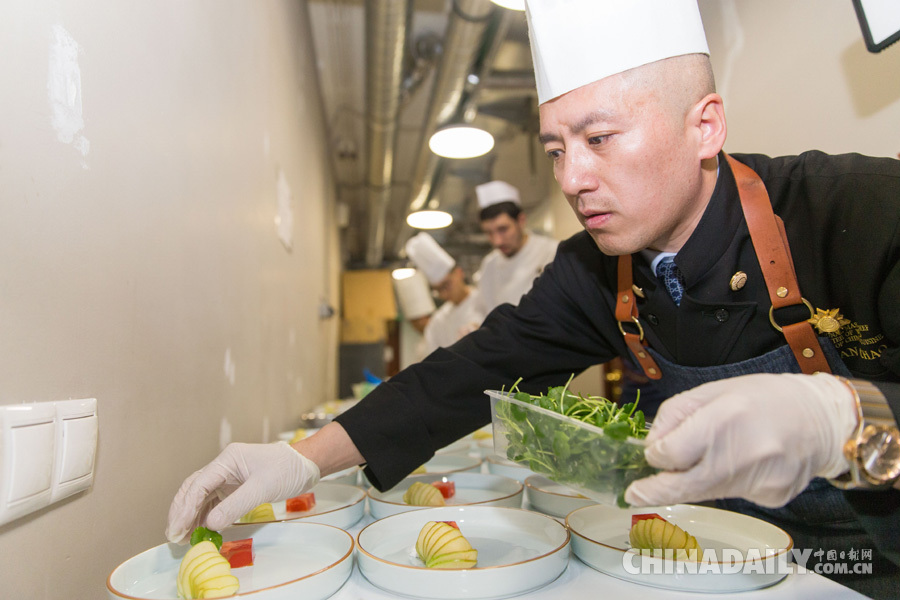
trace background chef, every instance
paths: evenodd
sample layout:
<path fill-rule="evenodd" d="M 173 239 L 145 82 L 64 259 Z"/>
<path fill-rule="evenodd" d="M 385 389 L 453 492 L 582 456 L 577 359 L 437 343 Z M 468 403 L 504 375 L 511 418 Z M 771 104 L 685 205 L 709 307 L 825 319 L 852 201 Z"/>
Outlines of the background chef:
<path fill-rule="evenodd" d="M 401 369 L 424 358 L 425 354 L 424 345 L 424 332 L 432 314 L 436 308 L 429 283 L 420 269 L 415 269 L 412 275 L 401 279 L 394 279 L 394 287 L 401 311 L 400 359 Z"/>
<path fill-rule="evenodd" d="M 423 358 L 439 347 L 449 346 L 478 327 L 485 316 L 477 289 L 467 284 L 464 271 L 448 253 L 427 232 L 421 232 L 408 240 L 405 246 L 408 257 L 423 273 L 433 289 L 443 303 L 431 316 L 424 329 Z"/>
<path fill-rule="evenodd" d="M 476 193 L 480 210 L 479 216 L 481 229 L 488 237 L 493 250 L 483 258 L 479 268 L 472 278 L 480 291 L 485 314 L 504 302 L 517 305 L 522 295 L 528 291 L 545 266 L 553 260 L 558 244 L 557 240 L 529 231 L 526 226 L 526 214 L 522 209 L 519 190 L 505 181 L 496 180 L 476 186 Z"/>
<path fill-rule="evenodd" d="M 234 444 L 185 483 L 171 504 L 168 537 L 179 541 L 202 519 L 212 528 L 222 528 L 258 503 L 294 495 L 313 485 L 320 474 L 364 463 L 368 479 L 379 489 L 390 488 L 439 449 L 489 421 L 489 406 L 481 390 L 506 386 L 524 376 L 523 389 L 537 391 L 563 383 L 571 373 L 631 351 L 615 314 L 621 303 L 635 308 L 648 345 L 638 347 L 662 373 L 660 383 L 685 390 L 663 403 L 648 437 L 647 459 L 665 472 L 631 484 L 625 498 L 637 506 L 742 497 L 756 504 L 732 507 L 778 521 L 793 534 L 798 548 L 874 548 L 873 575 L 847 583 L 875 597 L 896 595 L 900 550 L 900 492 L 895 489 L 900 459 L 877 448 L 868 466 L 843 453 L 844 448 L 864 448 L 862 424 L 894 429 L 900 409 L 900 251 L 896 234 L 900 224 L 900 166 L 896 161 L 851 155 L 831 157 L 815 152 L 777 159 L 741 154 L 733 165 L 722 152 L 726 131 L 722 98 L 715 93 L 699 11 L 693 0 L 646 2 L 530 0 L 527 6 L 541 117 L 541 138 L 560 186 L 586 230 L 561 243 L 557 255 L 517 307 L 504 305 L 492 312 L 478 330 L 392 378 L 315 435 L 294 445 Z M 782 216 L 801 290 L 818 316 L 814 351 L 793 354 L 781 330 L 808 329 L 807 317 L 770 322 L 771 299 L 743 212 L 739 181 L 744 181 L 748 164 L 758 175 L 777 215 Z M 879 340 L 877 356 L 850 351 L 862 340 L 829 336 L 838 327 L 866 327 L 869 338 Z M 848 382 L 828 373 L 801 374 L 802 361 L 823 359 L 827 370 L 856 377 Z M 671 253 L 681 274 L 669 267 L 657 278 L 650 265 Z M 643 290 L 641 301 L 619 290 L 620 275 Z M 748 277 L 743 286 L 729 286 L 738 269 Z M 843 493 L 824 480 L 855 488 Z M 884 482 L 878 490 L 865 489 L 873 479 Z M 233 492 L 217 505 L 219 492 Z"/>

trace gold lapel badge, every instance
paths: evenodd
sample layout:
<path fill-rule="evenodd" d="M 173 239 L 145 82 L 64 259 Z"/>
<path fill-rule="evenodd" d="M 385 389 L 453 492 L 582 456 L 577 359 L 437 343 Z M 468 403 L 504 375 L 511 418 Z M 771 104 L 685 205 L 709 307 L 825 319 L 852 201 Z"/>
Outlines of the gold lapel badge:
<path fill-rule="evenodd" d="M 732 291 L 737 291 L 743 288 L 747 281 L 748 277 L 743 271 L 737 271 L 731 278 L 729 286 Z"/>
<path fill-rule="evenodd" d="M 808 321 L 817 328 L 820 333 L 830 333 L 837 332 L 841 327 L 850 323 L 850 320 L 844 318 L 838 309 L 827 309 L 825 310 L 817 308 L 815 313 Z"/>

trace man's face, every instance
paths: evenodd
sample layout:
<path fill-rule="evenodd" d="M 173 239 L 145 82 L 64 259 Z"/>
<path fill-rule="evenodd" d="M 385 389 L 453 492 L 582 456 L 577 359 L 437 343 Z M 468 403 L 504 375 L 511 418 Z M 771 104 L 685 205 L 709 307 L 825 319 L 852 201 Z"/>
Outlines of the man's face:
<path fill-rule="evenodd" d="M 615 75 L 576 89 L 540 106 L 541 140 L 553 163 L 554 175 L 579 220 L 605 254 L 615 256 L 650 248 L 661 251 L 677 251 L 691 234 L 708 201 L 701 188 L 701 168 L 696 149 L 697 133 L 686 126 L 684 118 L 665 106 L 649 88 L 635 85 L 621 75 Z"/>
<path fill-rule="evenodd" d="M 454 267 L 446 277 L 440 282 L 432 287 L 438 297 L 443 301 L 458 304 L 467 297 L 467 292 L 464 275 L 460 267 Z"/>
<path fill-rule="evenodd" d="M 481 220 L 481 230 L 487 234 L 492 247 L 499 250 L 507 257 L 512 257 L 522 248 L 525 238 L 524 224 L 525 220 L 524 214 L 520 213 L 516 219 L 505 213 L 501 214 L 491 219 Z"/>

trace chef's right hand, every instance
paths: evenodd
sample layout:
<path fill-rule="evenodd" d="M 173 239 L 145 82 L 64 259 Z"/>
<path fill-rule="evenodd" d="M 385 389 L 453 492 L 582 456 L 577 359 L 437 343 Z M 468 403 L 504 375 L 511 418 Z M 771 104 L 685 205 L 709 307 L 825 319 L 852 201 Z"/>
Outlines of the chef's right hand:
<path fill-rule="evenodd" d="M 316 485 L 320 477 L 319 467 L 285 442 L 266 444 L 232 443 L 212 462 L 186 479 L 175 496 L 170 507 L 166 535 L 170 542 L 183 543 L 196 527 L 202 525 L 216 531 L 224 529 L 255 507 L 266 502 L 282 500 L 304 493 Z"/>
<path fill-rule="evenodd" d="M 662 404 L 647 437 L 646 459 L 649 463 L 664 471 L 632 483 L 626 491 L 625 500 L 635 506 L 655 506 L 736 497 L 743 498 L 767 507 L 781 507 L 800 493 L 813 477 L 834 478 L 850 467 L 843 453 L 843 445 L 857 426 L 857 413 L 852 389 L 830 374 L 751 374 L 707 383 L 672 397 Z"/>

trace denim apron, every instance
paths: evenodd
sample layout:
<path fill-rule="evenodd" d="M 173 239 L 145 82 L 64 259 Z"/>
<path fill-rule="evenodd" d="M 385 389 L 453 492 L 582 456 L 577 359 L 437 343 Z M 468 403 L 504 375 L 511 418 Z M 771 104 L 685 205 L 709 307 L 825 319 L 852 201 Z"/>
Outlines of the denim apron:
<path fill-rule="evenodd" d="M 815 478 L 800 494 L 783 507 L 771 509 L 737 498 L 716 500 L 717 507 L 753 516 L 782 528 L 790 535 L 798 552 L 809 551 L 808 555 L 794 561 L 800 563 L 806 557 L 805 568 L 815 571 L 816 565 L 831 566 L 846 562 L 852 572 L 855 563 L 871 563 L 871 574 L 835 574 L 822 570 L 821 574 L 866 595 L 876 598 L 900 598 L 900 568 L 878 552 L 872 539 L 864 529 L 841 491 L 822 478 Z M 705 367 L 687 367 L 670 362 L 644 343 L 642 329 L 639 336 L 625 331 L 621 325 L 630 319 L 640 329 L 636 305 L 628 296 L 631 286 L 631 258 L 620 257 L 618 282 L 621 305 L 617 306 L 616 316 L 634 364 L 641 366 L 651 379 L 651 397 L 645 413 L 653 416 L 660 400 L 709 382 L 756 373 L 804 373 L 798 361 L 803 360 L 788 343 L 765 354 L 735 363 Z M 761 181 L 754 172 L 726 156 L 736 175 L 741 201 L 755 247 L 765 247 L 765 243 L 757 244 L 756 236 L 762 233 L 774 234 L 770 226 L 753 225 L 764 212 L 771 216 L 771 206 Z M 827 371 L 822 358 L 833 374 L 852 377 L 829 338 L 810 333 L 803 345 L 817 342 L 821 350 L 816 369 L 806 365 L 806 372 Z M 786 238 L 782 235 L 784 254 L 768 254 L 793 270 Z M 791 275 L 790 286 L 796 297 L 800 297 L 795 278 Z M 747 189 L 747 178 L 754 178 L 758 184 L 755 191 Z M 767 285 L 772 290 L 769 276 L 765 272 L 767 260 L 760 259 Z M 871 550 L 871 560 L 862 557 L 862 552 Z"/>
<path fill-rule="evenodd" d="M 820 478 L 815 478 L 802 493 L 782 508 L 767 508 L 742 499 L 723 499 L 716 502 L 717 507 L 756 517 L 782 528 L 790 534 L 798 551 L 812 550 L 804 567 L 812 571 L 817 563 L 848 562 L 852 571 L 851 551 L 856 551 L 857 561 L 871 562 L 860 558 L 860 550 L 872 549 L 872 574 L 824 575 L 873 598 L 900 598 L 900 568 L 879 554 L 874 543 L 862 527 L 841 491 Z M 710 367 L 684 367 L 666 360 L 651 348 L 646 349 L 652 354 L 664 376 L 654 381 L 651 387 L 663 397 L 668 397 L 708 382 L 755 373 L 800 373 L 799 368 L 789 347 L 785 345 L 763 355 L 740 362 Z M 820 336 L 820 344 L 834 374 L 852 377 L 830 340 Z M 835 559 L 827 558 L 833 549 Z"/>

